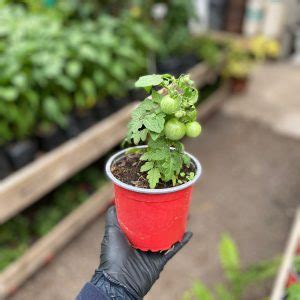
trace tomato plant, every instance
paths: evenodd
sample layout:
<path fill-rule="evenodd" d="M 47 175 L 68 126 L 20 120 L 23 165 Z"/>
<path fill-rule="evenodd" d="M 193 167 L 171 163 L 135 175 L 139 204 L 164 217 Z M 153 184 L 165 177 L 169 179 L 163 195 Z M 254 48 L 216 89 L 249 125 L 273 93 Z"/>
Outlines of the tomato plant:
<path fill-rule="evenodd" d="M 150 188 L 155 188 L 160 181 L 165 182 L 172 181 L 173 185 L 181 184 L 183 176 L 187 180 L 191 180 L 193 176 L 182 171 L 184 165 L 189 166 L 190 162 L 189 158 L 184 152 L 184 146 L 180 141 L 186 134 L 190 137 L 197 137 L 201 132 L 201 125 L 196 121 L 197 115 L 197 111 L 195 107 L 198 97 L 198 92 L 193 82 L 188 75 L 181 75 L 178 79 L 168 74 L 160 75 L 155 74 L 140 77 L 135 84 L 136 87 L 144 88 L 150 95 L 133 111 L 131 120 L 128 127 L 128 133 L 125 141 L 137 145 L 142 142 L 146 142 L 148 146 L 139 160 L 146 162 L 141 166 L 141 172 L 147 172 L 147 177 Z"/>

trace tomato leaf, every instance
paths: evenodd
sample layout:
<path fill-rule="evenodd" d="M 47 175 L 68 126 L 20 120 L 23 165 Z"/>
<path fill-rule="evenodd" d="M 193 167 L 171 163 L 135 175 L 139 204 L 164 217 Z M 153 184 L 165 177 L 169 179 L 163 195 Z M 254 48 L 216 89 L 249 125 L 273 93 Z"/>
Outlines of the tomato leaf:
<path fill-rule="evenodd" d="M 140 137 L 143 142 L 146 141 L 148 133 L 149 132 L 148 129 L 143 129 L 140 133 Z"/>
<path fill-rule="evenodd" d="M 154 164 L 154 162 L 146 162 L 145 164 L 141 166 L 140 171 L 143 172 L 149 171 L 149 170 L 153 168 Z"/>
<path fill-rule="evenodd" d="M 151 131 L 158 133 L 160 133 L 163 131 L 164 127 L 165 120 L 163 115 L 161 114 L 156 115 L 155 113 L 146 115 L 143 121 L 144 126 Z"/>
<path fill-rule="evenodd" d="M 160 172 L 158 168 L 152 168 L 154 169 L 150 169 L 148 172 L 147 178 L 151 189 L 154 189 L 159 181 L 159 180 L 161 177 L 161 176 Z"/>
<path fill-rule="evenodd" d="M 152 74 L 154 75 L 149 75 L 141 76 L 135 83 L 135 87 L 149 87 L 159 85 L 163 80 L 164 79 L 160 75 Z"/>

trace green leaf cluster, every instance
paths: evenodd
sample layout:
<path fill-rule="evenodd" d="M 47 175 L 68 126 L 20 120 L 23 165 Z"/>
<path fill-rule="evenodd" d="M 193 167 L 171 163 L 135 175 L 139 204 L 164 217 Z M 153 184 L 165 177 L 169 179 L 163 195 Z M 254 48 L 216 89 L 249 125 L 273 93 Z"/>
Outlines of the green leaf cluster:
<path fill-rule="evenodd" d="M 0 35 L 0 143 L 14 139 L 21 139 L 32 134 L 39 123 L 45 123 L 56 124 L 63 127 L 68 113 L 75 108 L 82 109 L 88 109 L 108 96 L 119 97 L 125 95 L 133 83 L 133 79 L 146 71 L 148 50 L 157 48 L 156 40 L 150 28 L 127 15 L 116 18 L 107 14 L 101 14 L 98 18 L 82 21 L 74 20 L 65 24 L 61 18 L 54 18 L 50 15 L 33 13 L 20 6 L 6 5 L 1 8 L 0 13 L 1 26 Z"/>
<path fill-rule="evenodd" d="M 205 299 L 210 300 L 239 300 L 243 298 L 250 287 L 255 285 L 258 289 L 258 284 L 271 278 L 275 277 L 276 274 L 280 265 L 281 259 L 277 257 L 273 259 L 256 263 L 245 268 L 242 266 L 238 249 L 233 239 L 228 234 L 224 234 L 221 239 L 219 246 L 219 257 L 226 281 L 225 283 L 217 283 L 212 290 L 208 289 L 204 284 L 199 281 L 195 282 L 194 286 L 190 290 L 186 291 L 183 297 L 184 300 L 201 300 Z"/>
<path fill-rule="evenodd" d="M 180 184 L 191 179 L 193 174 L 188 174 L 180 175 L 184 164 L 189 166 L 190 162 L 189 157 L 184 154 L 184 145 L 179 141 L 174 141 L 167 138 L 164 131 L 166 122 L 172 118 L 174 118 L 174 114 L 170 115 L 166 115 L 161 109 L 160 104 L 162 99 L 165 95 L 169 95 L 179 103 L 178 111 L 184 112 L 177 119 L 184 124 L 196 120 L 197 112 L 195 107 L 198 97 L 198 92 L 188 75 L 182 75 L 178 79 L 168 74 L 160 75 L 154 74 L 140 77 L 135 84 L 138 88 L 142 87 L 151 95 L 140 103 L 138 107 L 133 111 L 131 120 L 128 125 L 128 130 L 126 142 L 136 145 L 140 143 L 146 143 L 148 146 L 140 159 L 145 162 L 141 169 L 142 172 L 147 172 L 147 177 L 150 188 L 155 188 L 160 181 L 165 182 L 172 181 L 173 185 Z M 162 91 L 157 91 L 160 87 Z"/>

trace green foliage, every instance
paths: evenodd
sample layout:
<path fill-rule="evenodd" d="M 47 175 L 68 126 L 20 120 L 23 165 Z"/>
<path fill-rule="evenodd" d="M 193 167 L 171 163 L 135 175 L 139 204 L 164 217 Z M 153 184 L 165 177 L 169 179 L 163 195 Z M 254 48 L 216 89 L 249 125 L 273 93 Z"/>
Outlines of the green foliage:
<path fill-rule="evenodd" d="M 229 235 L 225 234 L 224 234 L 221 240 L 219 248 L 219 253 L 220 261 L 226 277 L 229 281 L 234 280 L 236 275 L 239 273 L 241 266 L 239 255 L 238 251 L 234 242 Z"/>
<path fill-rule="evenodd" d="M 287 291 L 287 300 L 300 300 L 300 284 L 295 284 L 291 286 L 290 286 Z"/>
<path fill-rule="evenodd" d="M 190 34 L 188 25 L 189 21 L 196 18 L 194 4 L 192 0 L 172 0 L 170 1 L 166 1 L 168 9 L 165 17 L 159 25 L 159 32 L 161 39 L 164 43 L 160 50 L 161 55 L 164 56 L 176 54 L 181 53 L 188 47 L 192 40 Z"/>
<path fill-rule="evenodd" d="M 0 11 L 1 26 L 0 33 L 0 66 L 1 70 L 0 79 L 0 143 L 16 139 L 21 139 L 32 134 L 39 123 L 54 123 L 64 127 L 66 115 L 74 108 L 84 109 L 92 107 L 96 101 L 100 101 L 108 95 L 117 97 L 123 96 L 132 85 L 133 79 L 145 72 L 147 65 L 147 50 L 156 49 L 158 44 L 150 28 L 140 23 L 129 15 L 125 14 L 117 18 L 104 14 L 92 20 L 86 20 L 82 22 L 74 21 L 64 24 L 63 19 L 55 18 L 48 14 L 38 14 L 27 11 L 21 6 L 4 6 Z"/>
<path fill-rule="evenodd" d="M 201 300 L 205 299 L 214 300 L 239 300 L 243 298 L 248 288 L 255 284 L 257 288 L 258 283 L 262 282 L 275 276 L 279 267 L 281 259 L 277 258 L 267 261 L 260 262 L 249 266 L 245 268 L 242 268 L 238 250 L 234 241 L 228 234 L 224 234 L 221 239 L 219 246 L 219 256 L 222 268 L 226 279 L 226 283 L 217 283 L 211 291 L 201 283 L 197 282 L 192 288 L 191 290 L 187 291 L 183 297 L 184 300 Z"/>
<path fill-rule="evenodd" d="M 191 44 L 192 49 L 197 53 L 198 57 L 208 64 L 210 67 L 215 68 L 220 64 L 222 59 L 223 53 L 224 52 L 221 48 L 218 42 L 208 36 L 199 36 L 201 37 L 194 38 L 194 39 Z"/>
<path fill-rule="evenodd" d="M 254 61 L 254 60 L 251 56 L 249 51 L 239 43 L 234 41 L 232 41 L 227 44 L 226 50 L 226 54 L 225 65 L 223 70 L 223 74 L 225 77 L 236 78 L 247 78 L 251 72 Z"/>
<path fill-rule="evenodd" d="M 157 88 L 162 88 L 165 94 L 176 100 L 179 105 L 177 110 L 185 113 L 177 118 L 181 125 L 195 120 L 197 116 L 195 106 L 198 96 L 198 92 L 193 83 L 187 75 L 182 75 L 177 79 L 170 75 L 158 75 L 147 75 L 139 78 L 137 82 L 135 83 L 136 87 L 142 87 L 150 93 L 151 97 L 146 98 L 132 113 L 132 118 L 128 126 L 127 142 L 137 145 L 141 142 L 147 142 L 148 146 L 141 158 L 146 163 L 141 167 L 142 172 L 147 172 L 147 178 L 151 189 L 155 188 L 160 180 L 164 182 L 172 181 L 174 186 L 181 181 L 191 179 L 190 173 L 183 178 L 179 179 L 179 175 L 184 164 L 189 165 L 189 159 L 184 153 L 184 148 L 181 142 L 168 138 L 165 132 L 165 124 L 174 117 L 174 114 L 166 115 L 162 110 L 160 104 L 164 96 L 162 93 L 157 92 Z"/>

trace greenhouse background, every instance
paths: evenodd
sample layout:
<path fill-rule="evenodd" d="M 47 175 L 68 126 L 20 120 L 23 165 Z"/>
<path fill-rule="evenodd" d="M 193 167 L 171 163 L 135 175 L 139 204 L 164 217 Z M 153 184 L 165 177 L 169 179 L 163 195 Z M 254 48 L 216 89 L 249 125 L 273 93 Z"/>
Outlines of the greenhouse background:
<path fill-rule="evenodd" d="M 222 300 L 259 299 L 284 300 L 300 299 L 300 2 L 296 0 L 90 0 L 0 0 L 0 299 L 25 300 L 75 299 L 85 282 L 89 281 L 99 263 L 99 252 L 105 224 L 105 212 L 114 202 L 113 188 L 105 174 L 105 163 L 112 154 L 121 149 L 132 111 L 146 96 L 146 92 L 135 87 L 136 79 L 147 74 L 170 74 L 178 78 L 181 74 L 189 74 L 200 94 L 196 104 L 202 131 L 200 138 L 184 140 L 187 150 L 198 158 L 203 168 L 203 174 L 194 189 L 188 222 L 194 238 L 167 266 L 145 299 Z"/>

